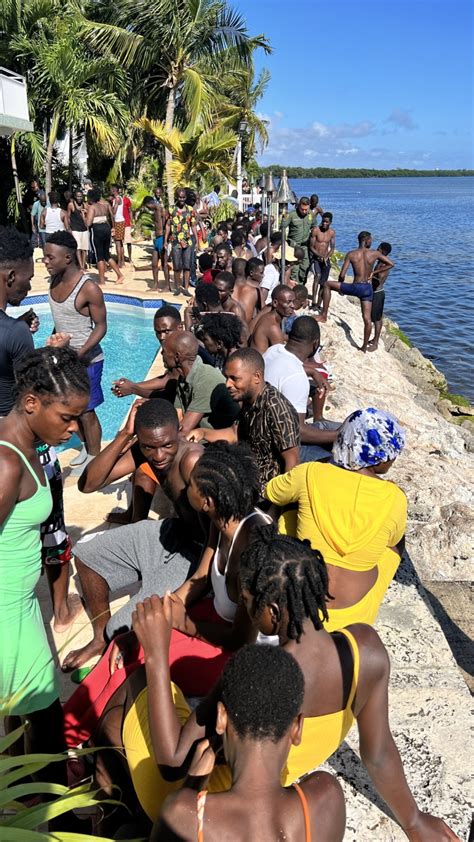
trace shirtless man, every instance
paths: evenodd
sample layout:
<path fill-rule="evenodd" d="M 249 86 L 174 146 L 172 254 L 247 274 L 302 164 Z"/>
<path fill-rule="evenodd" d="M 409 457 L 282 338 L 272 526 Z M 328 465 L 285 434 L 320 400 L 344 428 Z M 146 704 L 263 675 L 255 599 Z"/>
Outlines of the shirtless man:
<path fill-rule="evenodd" d="M 213 280 L 214 285 L 218 291 L 221 305 L 224 312 L 228 312 L 234 314 L 243 322 L 245 322 L 245 313 L 240 303 L 232 295 L 234 290 L 235 282 L 233 274 L 227 271 L 222 271 L 217 274 Z"/>
<path fill-rule="evenodd" d="M 319 196 L 316 194 L 312 194 L 310 197 L 310 213 L 312 217 L 312 224 L 317 225 L 317 217 L 323 215 L 323 209 L 319 205 Z"/>
<path fill-rule="evenodd" d="M 245 316 L 245 321 L 249 324 L 254 317 L 260 310 L 262 306 L 262 294 L 260 288 L 265 266 L 263 260 L 256 258 L 252 258 L 246 262 L 242 260 L 244 267 L 244 277 L 236 276 L 236 264 L 242 261 L 238 258 L 234 260 L 232 265 L 234 277 L 236 277 L 234 289 L 234 296 L 243 308 Z"/>
<path fill-rule="evenodd" d="M 394 265 L 380 250 L 371 248 L 372 242 L 372 235 L 366 231 L 361 231 L 358 236 L 359 248 L 346 253 L 338 281 L 326 281 L 323 292 L 323 310 L 321 315 L 316 317 L 318 321 L 326 323 L 332 290 L 337 290 L 340 294 L 354 296 L 360 299 L 364 330 L 364 336 L 363 343 L 359 350 L 366 353 L 371 331 L 371 315 L 373 295 L 373 289 L 370 279 L 373 267 L 376 262 L 391 269 Z M 345 277 L 350 265 L 354 274 L 353 283 L 345 283 Z"/>
<path fill-rule="evenodd" d="M 330 212 L 324 212 L 319 227 L 316 223 L 312 226 L 309 245 L 311 268 L 314 275 L 314 279 L 312 295 L 312 304 L 313 308 L 321 306 L 324 286 L 329 277 L 331 265 L 330 258 L 334 251 L 335 247 L 336 235 L 334 229 L 330 227 L 332 222 L 333 217 Z"/>
<path fill-rule="evenodd" d="M 106 646 L 105 635 L 110 641 L 118 632 L 130 630 L 132 613 L 137 602 L 155 593 L 162 594 L 181 585 L 199 558 L 205 537 L 201 519 L 188 503 L 187 492 L 191 473 L 203 451 L 201 445 L 191 444 L 180 437 L 178 415 L 172 404 L 167 401 L 157 399 L 134 403 L 126 425 L 109 445 L 89 464 L 79 480 L 79 489 L 84 493 L 91 493 L 129 475 L 141 463 L 147 463 L 165 494 L 174 505 L 176 517 L 162 520 L 146 520 L 82 538 L 73 549 L 84 601 L 93 626 L 93 639 L 83 647 L 68 654 L 63 663 L 63 670 L 75 669 L 94 657 L 102 654 Z M 135 586 L 137 582 L 141 582 L 140 590 L 111 617 L 109 597 L 114 591 Z"/>
<path fill-rule="evenodd" d="M 230 245 L 226 242 L 227 243 L 220 243 L 215 250 L 215 255 L 216 259 L 215 268 L 221 271 L 231 271 L 232 259 L 232 249 Z"/>
<path fill-rule="evenodd" d="M 159 269 L 160 263 L 163 271 L 166 283 L 170 290 L 168 264 L 167 257 L 164 251 L 164 229 L 166 221 L 166 213 L 159 197 L 155 199 L 148 195 L 143 201 L 142 207 L 149 211 L 152 214 L 154 226 L 154 244 L 152 259 L 153 289 L 159 290 Z"/>
<path fill-rule="evenodd" d="M 282 344 L 286 341 L 286 337 L 282 329 L 283 320 L 293 314 L 294 293 L 292 289 L 285 285 L 280 284 L 273 289 L 271 300 L 271 310 L 263 315 L 256 321 L 254 329 L 249 342 L 250 347 L 258 351 L 262 354 L 271 346 L 277 344 Z"/>
<path fill-rule="evenodd" d="M 251 250 L 247 247 L 243 230 L 239 228 L 231 232 L 231 242 L 233 250 L 233 257 L 242 258 L 248 260 L 253 257 Z"/>
<path fill-rule="evenodd" d="M 373 352 L 377 350 L 383 322 L 383 316 L 385 296 L 384 285 L 392 268 L 377 262 L 371 276 L 373 291 L 374 292 L 372 304 L 371 319 L 374 324 L 374 328 L 375 332 L 374 337 L 368 344 L 368 350 Z M 386 242 L 382 242 L 379 246 L 379 250 L 387 257 L 391 253 L 392 245 Z"/>

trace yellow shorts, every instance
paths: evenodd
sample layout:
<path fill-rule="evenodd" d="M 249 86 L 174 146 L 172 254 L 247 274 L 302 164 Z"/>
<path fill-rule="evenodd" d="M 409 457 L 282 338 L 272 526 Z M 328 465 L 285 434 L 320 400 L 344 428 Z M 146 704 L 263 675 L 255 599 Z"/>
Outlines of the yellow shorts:
<path fill-rule="evenodd" d="M 135 791 L 142 807 L 150 819 L 154 822 L 159 814 L 163 803 L 167 796 L 181 787 L 184 779 L 171 782 L 164 780 L 154 758 L 148 716 L 148 691 L 146 687 L 138 696 L 125 718 L 122 734 L 128 765 Z M 231 774 L 227 766 L 217 766 L 210 777 L 207 788 L 211 792 L 218 792 L 231 788 Z M 178 686 L 171 682 L 172 697 L 180 723 L 185 724 L 192 711 Z"/>

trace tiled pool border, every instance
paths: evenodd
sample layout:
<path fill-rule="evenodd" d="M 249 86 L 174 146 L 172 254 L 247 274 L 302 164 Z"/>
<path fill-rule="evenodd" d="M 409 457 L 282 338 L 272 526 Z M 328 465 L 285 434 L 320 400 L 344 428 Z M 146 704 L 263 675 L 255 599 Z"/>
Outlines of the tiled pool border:
<path fill-rule="evenodd" d="M 138 297 L 134 295 L 120 294 L 105 292 L 104 297 L 106 303 L 112 303 L 125 304 L 143 309 L 158 309 L 165 305 L 171 305 L 180 311 L 181 305 L 176 302 L 170 302 L 163 299 L 147 299 Z M 28 295 L 22 302 L 22 306 L 29 304 L 31 305 L 36 304 L 48 303 L 48 293 Z"/>

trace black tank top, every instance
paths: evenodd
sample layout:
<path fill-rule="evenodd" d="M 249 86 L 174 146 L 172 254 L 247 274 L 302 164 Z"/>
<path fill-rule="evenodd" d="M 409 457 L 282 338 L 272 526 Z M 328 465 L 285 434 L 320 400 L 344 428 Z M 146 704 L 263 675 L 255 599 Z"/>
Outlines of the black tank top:
<path fill-rule="evenodd" d="M 82 232 L 87 231 L 87 227 L 84 220 L 82 215 L 75 201 L 73 201 L 74 209 L 70 215 L 70 225 L 72 231 Z"/>

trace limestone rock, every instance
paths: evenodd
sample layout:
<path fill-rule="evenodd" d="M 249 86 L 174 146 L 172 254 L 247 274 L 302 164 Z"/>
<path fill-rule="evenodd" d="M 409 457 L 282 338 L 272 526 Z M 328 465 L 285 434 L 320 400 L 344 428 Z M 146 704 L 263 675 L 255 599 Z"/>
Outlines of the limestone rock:
<path fill-rule="evenodd" d="M 409 517 L 408 549 L 421 579 L 472 578 L 472 570 L 466 557 L 474 509 L 474 462 L 470 434 L 472 425 L 462 428 L 443 417 L 435 405 L 440 399 L 434 384 L 442 384 L 443 378 L 430 361 L 424 358 L 417 349 L 410 349 L 395 336 L 387 334 L 376 352 L 363 354 L 355 348 L 362 342 L 363 327 L 359 306 L 343 296 L 333 295 L 327 325 L 321 325 L 323 352 L 335 374 L 335 391 L 329 394 L 327 417 L 341 421 L 351 412 L 360 407 L 374 406 L 390 412 L 398 418 L 405 428 L 407 436 L 406 448 L 388 476 L 407 493 Z"/>

